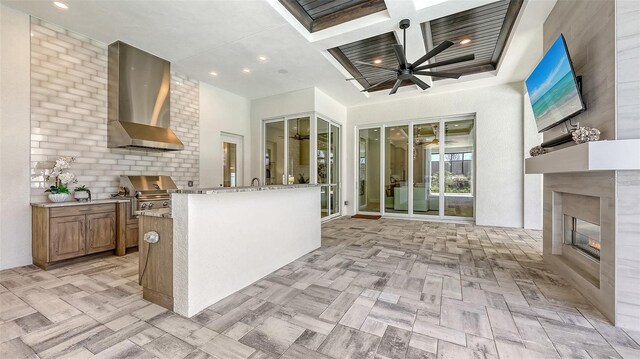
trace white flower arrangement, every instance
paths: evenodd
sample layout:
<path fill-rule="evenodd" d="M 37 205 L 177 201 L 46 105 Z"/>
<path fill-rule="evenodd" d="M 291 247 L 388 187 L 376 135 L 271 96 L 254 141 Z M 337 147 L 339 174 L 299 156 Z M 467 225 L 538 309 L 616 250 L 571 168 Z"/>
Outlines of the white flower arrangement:
<path fill-rule="evenodd" d="M 67 185 L 72 183 L 76 183 L 77 181 L 74 174 L 70 172 L 64 171 L 71 168 L 71 163 L 75 162 L 75 157 L 61 157 L 57 159 L 55 164 L 51 171 L 47 176 L 46 181 L 55 180 L 55 185 L 49 186 L 51 187 L 44 192 L 59 193 L 70 193 Z"/>

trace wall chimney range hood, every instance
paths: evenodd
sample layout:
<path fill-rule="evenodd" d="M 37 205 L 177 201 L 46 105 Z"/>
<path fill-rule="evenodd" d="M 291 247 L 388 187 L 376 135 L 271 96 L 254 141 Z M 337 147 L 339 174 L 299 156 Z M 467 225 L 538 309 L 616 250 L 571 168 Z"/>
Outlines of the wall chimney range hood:
<path fill-rule="evenodd" d="M 184 145 L 170 128 L 170 101 L 171 75 L 169 62 L 120 41 L 117 41 L 108 46 L 108 148 L 141 148 L 164 151 L 184 150 Z"/>

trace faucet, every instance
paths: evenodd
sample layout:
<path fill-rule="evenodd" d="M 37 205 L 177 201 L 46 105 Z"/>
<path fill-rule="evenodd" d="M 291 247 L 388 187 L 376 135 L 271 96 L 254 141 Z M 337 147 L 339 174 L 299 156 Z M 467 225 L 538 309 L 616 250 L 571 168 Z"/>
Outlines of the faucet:
<path fill-rule="evenodd" d="M 251 186 L 254 187 L 257 180 L 257 186 L 261 186 L 261 182 L 260 178 L 256 177 L 254 177 L 251 182 Z"/>

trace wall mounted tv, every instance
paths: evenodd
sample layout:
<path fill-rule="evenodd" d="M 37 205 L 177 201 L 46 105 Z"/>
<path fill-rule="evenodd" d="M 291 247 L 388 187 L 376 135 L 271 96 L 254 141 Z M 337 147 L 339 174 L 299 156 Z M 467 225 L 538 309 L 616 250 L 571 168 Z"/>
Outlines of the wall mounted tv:
<path fill-rule="evenodd" d="M 544 131 L 586 110 L 565 41 L 564 36 L 561 34 L 550 48 L 525 82 L 528 91 L 539 133 Z"/>

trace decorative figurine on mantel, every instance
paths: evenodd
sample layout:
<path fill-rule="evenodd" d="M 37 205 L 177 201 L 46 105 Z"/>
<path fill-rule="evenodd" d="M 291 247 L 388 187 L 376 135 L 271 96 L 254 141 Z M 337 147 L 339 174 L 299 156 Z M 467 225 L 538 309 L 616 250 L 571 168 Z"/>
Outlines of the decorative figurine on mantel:
<path fill-rule="evenodd" d="M 68 200 L 70 196 L 68 185 L 77 182 L 74 174 L 64 170 L 68 170 L 71 166 L 71 163 L 75 161 L 75 157 L 61 157 L 56 160 L 56 163 L 46 178 L 47 181 L 54 180 L 56 185 L 51 185 L 45 192 L 49 193 L 48 197 L 51 202 L 64 202 Z"/>
<path fill-rule="evenodd" d="M 573 141 L 577 144 L 594 141 L 598 141 L 600 136 L 600 132 L 598 129 L 589 127 L 579 127 L 573 131 L 572 130 L 572 135 Z"/>
<path fill-rule="evenodd" d="M 539 145 L 530 149 L 530 155 L 533 157 L 544 154 L 546 154 L 548 151 L 544 148 Z"/>

